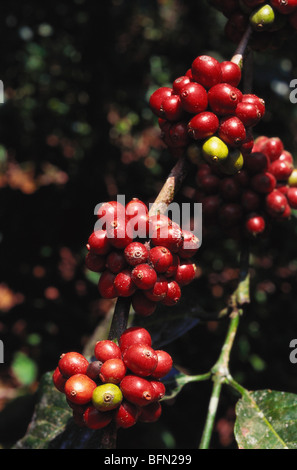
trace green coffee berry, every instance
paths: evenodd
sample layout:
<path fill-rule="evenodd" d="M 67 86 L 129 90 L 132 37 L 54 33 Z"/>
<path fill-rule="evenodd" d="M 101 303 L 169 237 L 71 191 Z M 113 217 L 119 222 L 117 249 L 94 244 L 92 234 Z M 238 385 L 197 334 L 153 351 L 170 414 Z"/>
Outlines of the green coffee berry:
<path fill-rule="evenodd" d="M 92 398 L 92 402 L 95 408 L 100 411 L 109 411 L 116 408 L 121 404 L 123 397 L 122 393 L 120 389 L 117 385 L 110 383 L 106 383 L 95 388 L 93 392 Z"/>
<path fill-rule="evenodd" d="M 250 15 L 250 22 L 253 28 L 257 31 L 263 31 L 269 29 L 273 24 L 275 20 L 275 13 L 273 9 L 269 4 L 265 4 Z"/>
<path fill-rule="evenodd" d="M 228 147 L 222 140 L 215 136 L 214 136 L 206 140 L 203 145 L 202 148 L 203 155 L 205 159 L 209 164 L 222 162 L 223 161 L 228 158 L 229 151 Z"/>
<path fill-rule="evenodd" d="M 242 169 L 244 163 L 244 159 L 242 153 L 238 150 L 240 149 L 233 149 L 229 154 L 228 158 L 223 162 L 220 163 L 220 168 L 222 172 L 223 173 L 229 175 L 234 175 L 235 174 Z"/>

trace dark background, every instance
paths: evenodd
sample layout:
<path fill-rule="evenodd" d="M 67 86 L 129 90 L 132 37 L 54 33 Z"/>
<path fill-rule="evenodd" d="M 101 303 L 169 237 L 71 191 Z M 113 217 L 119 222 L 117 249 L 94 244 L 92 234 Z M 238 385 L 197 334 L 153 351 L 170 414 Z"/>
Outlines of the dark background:
<path fill-rule="evenodd" d="M 154 0 L 122 0 L 98 1 L 86 0 L 27 2 L 1 1 L 0 30 L 0 78 L 4 84 L 5 102 L 0 107 L 0 336 L 4 344 L 4 364 L 0 364 L 0 445 L 6 449 L 24 434 L 33 412 L 35 392 L 42 374 L 55 368 L 60 354 L 70 350 L 82 351 L 94 330 L 101 323 L 110 307 L 110 303 L 99 298 L 95 279 L 84 267 L 85 245 L 95 222 L 93 212 L 96 204 L 125 193 L 127 201 L 136 196 L 148 203 L 153 201 L 174 162 L 160 143 L 157 123 L 148 106 L 149 95 L 157 87 L 169 84 L 188 69 L 196 56 L 205 53 L 222 60 L 230 59 L 237 47 L 224 37 L 225 18 L 204 1 Z M 236 379 L 248 389 L 272 388 L 297 393 L 297 366 L 289 362 L 289 342 L 297 336 L 296 299 L 296 220 L 293 216 L 286 225 L 274 228 L 268 241 L 262 241 L 254 248 L 251 291 L 252 303 L 241 322 L 232 356 L 231 371 Z M 289 82 L 297 76 L 296 39 L 288 41 L 282 49 L 255 53 L 253 91 L 266 100 L 267 113 L 255 130 L 255 135 L 280 136 L 287 150 L 296 155 L 297 107 L 288 100 Z M 188 384 L 173 403 L 164 406 L 162 417 L 157 424 L 136 427 L 119 434 L 119 448 L 197 448 L 206 414 L 211 383 Z M 213 312 L 220 309 L 234 286 L 238 254 L 236 245 L 221 238 L 218 242 L 204 240 L 198 256 L 199 278 L 183 292 L 185 296 L 198 291 L 203 306 Z M 221 322 L 202 322 L 167 346 L 176 363 L 191 374 L 207 372 L 218 356 L 228 324 Z M 228 389 L 223 390 L 212 448 L 236 448 L 233 437 L 234 405 L 238 397 Z M 193 171 L 176 200 L 183 202 L 194 186 Z M 19 396 L 25 399 L 25 405 L 17 406 Z"/>

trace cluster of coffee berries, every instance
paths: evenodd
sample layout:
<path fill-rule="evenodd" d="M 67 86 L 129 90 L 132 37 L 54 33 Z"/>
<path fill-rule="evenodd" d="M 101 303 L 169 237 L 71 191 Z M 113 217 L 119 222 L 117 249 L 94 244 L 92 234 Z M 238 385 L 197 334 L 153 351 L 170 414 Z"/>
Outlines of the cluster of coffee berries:
<path fill-rule="evenodd" d="M 225 26 L 225 33 L 228 39 L 232 40 L 233 42 L 238 43 L 249 25 L 251 26 L 253 32 L 250 40 L 250 44 L 253 49 L 264 50 L 270 48 L 279 48 L 284 42 L 287 39 L 296 33 L 297 27 L 297 0 L 209 0 L 210 4 L 223 13 L 227 18 L 227 22 Z"/>
<path fill-rule="evenodd" d="M 125 205 L 117 201 L 112 201 L 102 204 L 97 213 L 99 223 L 88 239 L 87 248 L 86 264 L 87 268 L 95 272 L 101 273 L 98 285 L 99 293 L 103 298 L 110 299 L 121 297 L 131 297 L 132 306 L 137 314 L 144 316 L 151 315 L 155 310 L 158 303 L 168 306 L 173 306 L 178 302 L 181 296 L 181 287 L 187 285 L 195 278 L 196 266 L 192 259 L 199 247 L 199 241 L 192 231 L 180 229 L 180 225 L 170 219 L 165 215 L 150 216 L 146 205 L 135 197 Z"/>
<path fill-rule="evenodd" d="M 285 220 L 290 217 L 292 209 L 297 209 L 297 171 L 294 167 L 292 154 L 285 149 L 281 140 L 277 137 L 268 138 L 262 135 L 255 140 L 252 152 L 245 157 L 243 169 L 235 175 L 223 177 L 207 164 L 201 164 L 196 175 L 197 184 L 196 201 L 202 203 L 202 208 L 206 233 L 210 228 L 219 226 L 229 234 L 238 237 L 244 234 L 254 236 L 267 233 L 273 220 Z"/>
<path fill-rule="evenodd" d="M 194 142 L 202 146 L 203 156 L 208 163 L 218 165 L 224 174 L 233 174 L 242 168 L 244 155 L 250 152 L 253 144 L 253 139 L 251 129 L 258 123 L 265 113 L 265 102 L 254 94 L 243 94 L 238 88 L 241 78 L 241 70 L 239 66 L 231 61 L 220 62 L 216 59 L 207 55 L 199 55 L 193 62 L 190 69 L 184 75 L 175 79 L 171 87 L 161 87 L 152 94 L 149 101 L 151 109 L 158 118 L 163 140 L 173 155 L 179 156 L 184 153 L 188 145 Z"/>
<path fill-rule="evenodd" d="M 78 425 L 92 429 L 99 429 L 103 428 L 113 421 L 117 428 L 128 428 L 139 422 L 151 423 L 157 421 L 162 411 L 160 400 L 165 396 L 165 385 L 161 380 L 170 372 L 173 362 L 171 356 L 165 351 L 152 349 L 152 340 L 148 331 L 140 327 L 130 327 L 123 332 L 118 343 L 110 340 L 102 340 L 97 342 L 94 348 L 95 361 L 89 362 L 82 354 L 75 352 L 63 353 L 53 374 L 53 383 L 58 390 L 65 394 L 67 402 L 73 411 L 73 418 Z"/>

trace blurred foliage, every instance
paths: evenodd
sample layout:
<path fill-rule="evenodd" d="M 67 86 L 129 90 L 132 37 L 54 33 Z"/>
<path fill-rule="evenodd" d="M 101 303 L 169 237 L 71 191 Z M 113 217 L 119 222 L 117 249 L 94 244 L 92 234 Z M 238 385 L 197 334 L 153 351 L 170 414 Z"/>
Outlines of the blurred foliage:
<path fill-rule="evenodd" d="M 0 77 L 4 85 L 5 101 L 0 107 L 0 335 L 4 345 L 4 364 L 0 365 L 0 441 L 5 448 L 22 437 L 33 413 L 35 391 L 42 374 L 55 368 L 60 354 L 70 350 L 82 350 L 95 329 L 111 307 L 111 302 L 99 298 L 96 285 L 84 266 L 85 243 L 94 226 L 94 206 L 124 193 L 128 200 L 136 196 L 149 203 L 153 200 L 174 163 L 161 143 L 157 123 L 148 106 L 149 96 L 156 87 L 169 84 L 188 69 L 196 55 L 208 53 L 221 60 L 231 58 L 237 46 L 225 40 L 223 32 L 224 19 L 204 1 L 158 0 L 108 0 L 28 1 L 3 0 L 1 4 L 0 46 L 1 50 Z M 274 229 L 269 240 L 254 247 L 252 278 L 252 303 L 241 323 L 232 359 L 232 373 L 247 389 L 270 388 L 297 393 L 296 367 L 289 362 L 289 343 L 297 329 L 296 307 L 296 218 L 286 225 Z M 254 91 L 266 101 L 267 113 L 255 133 L 281 137 L 287 149 L 297 156 L 297 107 L 289 102 L 290 81 L 297 76 L 295 43 L 288 43 L 284 49 L 254 54 Z M 188 385 L 172 403 L 165 407 L 161 420 L 156 425 L 130 429 L 119 434 L 119 448 L 152 448 L 195 448 L 200 438 L 208 404 L 210 383 Z M 207 311 L 219 311 L 236 282 L 238 248 L 232 241 L 204 240 L 197 259 L 199 269 L 196 281 L 184 289 L 184 296 L 190 296 L 193 289 L 198 293 L 201 307 Z M 201 373 L 209 370 L 218 356 L 226 328 L 226 322 L 202 321 L 166 347 L 177 363 L 189 373 Z M 233 430 L 235 396 L 224 390 L 219 410 L 213 447 L 234 448 Z M 189 201 L 195 182 L 194 165 L 176 201 Z"/>

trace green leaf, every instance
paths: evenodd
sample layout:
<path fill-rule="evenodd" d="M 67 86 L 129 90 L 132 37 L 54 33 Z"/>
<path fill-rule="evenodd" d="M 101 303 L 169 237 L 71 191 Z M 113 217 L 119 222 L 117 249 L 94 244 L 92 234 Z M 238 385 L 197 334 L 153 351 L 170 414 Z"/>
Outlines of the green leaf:
<path fill-rule="evenodd" d="M 14 445 L 14 449 L 68 449 L 91 448 L 98 448 L 100 444 L 101 431 L 94 431 L 87 429 L 78 427 L 74 422 L 72 418 L 72 412 L 65 399 L 65 395 L 61 393 L 53 386 L 52 377 L 52 372 L 48 372 L 41 379 L 37 395 L 37 401 L 33 417 L 27 432 L 23 438 Z"/>
<path fill-rule="evenodd" d="M 236 440 L 240 449 L 297 449 L 297 395 L 285 392 L 266 390 L 260 390 L 253 392 L 249 392 L 242 397 L 238 402 L 236 406 L 236 420 L 234 430 Z"/>

